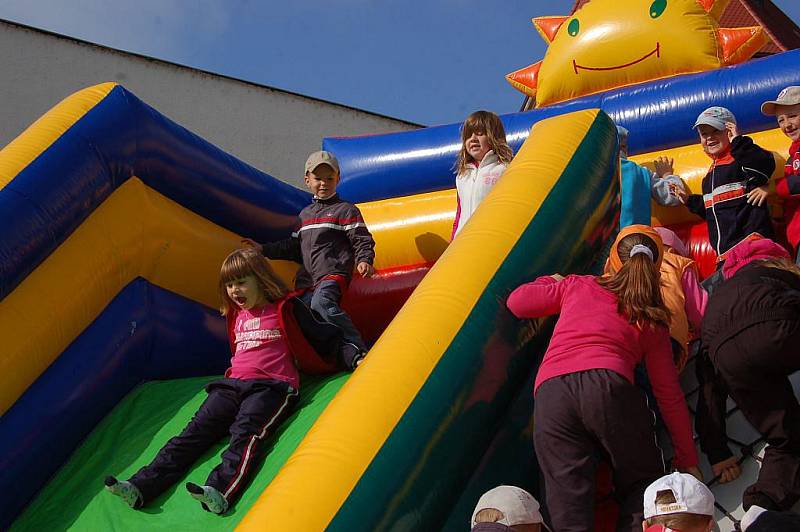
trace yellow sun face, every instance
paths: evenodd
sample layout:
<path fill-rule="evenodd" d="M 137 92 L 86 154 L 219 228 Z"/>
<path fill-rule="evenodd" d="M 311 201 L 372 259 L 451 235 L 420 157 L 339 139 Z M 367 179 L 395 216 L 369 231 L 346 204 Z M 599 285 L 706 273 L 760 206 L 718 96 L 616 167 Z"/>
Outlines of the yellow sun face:
<path fill-rule="evenodd" d="M 507 76 L 512 85 L 536 97 L 537 107 L 619 87 L 686 73 L 706 71 L 749 58 L 765 42 L 760 28 L 746 28 L 734 30 L 720 29 L 716 17 L 728 0 L 591 0 L 570 17 L 544 17 L 533 21 L 550 45 L 542 62 Z M 744 58 L 741 48 L 745 43 L 753 50 Z"/>

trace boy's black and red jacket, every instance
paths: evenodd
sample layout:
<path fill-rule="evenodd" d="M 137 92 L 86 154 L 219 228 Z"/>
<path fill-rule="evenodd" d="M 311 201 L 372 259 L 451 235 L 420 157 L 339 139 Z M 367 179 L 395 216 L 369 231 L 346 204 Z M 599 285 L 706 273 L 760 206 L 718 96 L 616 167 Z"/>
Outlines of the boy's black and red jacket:
<path fill-rule="evenodd" d="M 299 212 L 300 224 L 289 239 L 263 244 L 263 253 L 267 258 L 289 260 L 301 263 L 302 267 L 298 270 L 295 281 L 297 289 L 312 287 L 327 277 L 334 278 L 340 277 L 349 282 L 356 263 L 363 262 L 374 264 L 374 241 L 366 226 L 360 211 L 356 206 L 335 196 L 325 199 L 314 198 L 312 203 Z"/>
<path fill-rule="evenodd" d="M 702 182 L 702 195 L 696 194 L 690 195 L 687 200 L 687 206 L 690 211 L 706 219 L 708 225 L 709 239 L 717 254 L 721 255 L 750 234 L 755 232 L 770 239 L 774 233 L 767 204 L 756 206 L 747 203 L 747 193 L 760 186 L 767 184 L 775 168 L 775 160 L 772 153 L 756 145 L 749 137 L 739 135 L 732 140 L 729 152 L 714 160 L 712 166 Z"/>

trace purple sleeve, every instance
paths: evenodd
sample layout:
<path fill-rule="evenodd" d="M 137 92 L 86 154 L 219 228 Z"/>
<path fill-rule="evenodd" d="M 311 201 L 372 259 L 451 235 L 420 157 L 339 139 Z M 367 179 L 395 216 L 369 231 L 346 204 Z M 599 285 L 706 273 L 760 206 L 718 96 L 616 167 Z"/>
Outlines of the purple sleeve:
<path fill-rule="evenodd" d="M 685 297 L 685 309 L 688 320 L 694 331 L 699 334 L 702 320 L 708 300 L 708 293 L 703 289 L 698 280 L 697 273 L 694 267 L 687 267 L 681 280 L 683 290 Z"/>
<path fill-rule="evenodd" d="M 558 282 L 550 276 L 543 276 L 530 283 L 522 285 L 515 289 L 507 299 L 507 307 L 517 318 L 536 318 L 560 313 L 563 295 L 569 282 L 568 278 Z"/>
<path fill-rule="evenodd" d="M 687 406 L 679 383 L 677 371 L 673 361 L 668 332 L 665 327 L 660 326 L 655 329 L 645 329 L 642 333 L 642 346 L 644 350 L 646 367 L 658 405 L 668 429 L 675 451 L 675 466 L 681 468 L 685 468 L 697 465 L 698 459 L 693 439 L 691 422 Z"/>

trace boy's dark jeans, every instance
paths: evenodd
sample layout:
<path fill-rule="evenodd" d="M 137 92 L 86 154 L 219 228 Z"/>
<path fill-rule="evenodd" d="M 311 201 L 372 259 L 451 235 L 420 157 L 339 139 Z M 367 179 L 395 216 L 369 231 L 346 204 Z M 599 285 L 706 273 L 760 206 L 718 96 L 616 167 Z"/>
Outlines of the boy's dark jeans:
<path fill-rule="evenodd" d="M 332 279 L 322 280 L 312 291 L 304 293 L 301 297 L 312 309 L 328 322 L 338 327 L 342 332 L 344 341 L 353 344 L 363 351 L 368 350 L 359 332 L 355 327 L 347 313 L 342 310 L 340 306 L 342 295 L 339 283 Z"/>
<path fill-rule="evenodd" d="M 224 378 L 206 385 L 208 396 L 180 435 L 171 438 L 150 464 L 142 468 L 129 480 L 141 491 L 144 505 L 151 501 L 179 480 L 193 463 L 213 445 L 230 433 L 230 444 L 222 454 L 222 461 L 210 474 L 205 484 L 216 488 L 231 505 L 237 499 L 246 483 L 254 465 L 258 463 L 265 450 L 264 440 L 286 417 L 298 396 L 298 391 L 286 382 L 270 379 L 244 380 Z"/>

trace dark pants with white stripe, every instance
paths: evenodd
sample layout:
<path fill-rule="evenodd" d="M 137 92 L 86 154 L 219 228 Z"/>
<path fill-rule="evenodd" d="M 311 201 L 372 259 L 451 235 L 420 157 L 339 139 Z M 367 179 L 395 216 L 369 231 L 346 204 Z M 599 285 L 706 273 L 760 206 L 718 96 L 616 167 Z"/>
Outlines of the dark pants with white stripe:
<path fill-rule="evenodd" d="M 286 382 L 270 379 L 244 380 L 225 378 L 206 385 L 208 396 L 180 435 L 170 439 L 150 464 L 142 468 L 129 480 L 141 491 L 145 505 L 179 480 L 193 463 L 224 436 L 230 434 L 230 443 L 222 454 L 222 461 L 209 475 L 206 484 L 215 488 L 223 494 L 230 505 L 235 501 L 245 485 L 249 475 L 264 453 L 264 440 L 282 421 L 290 411 L 299 392 Z"/>
<path fill-rule="evenodd" d="M 615 496 L 621 508 L 616 530 L 636 532 L 641 530 L 644 490 L 650 483 L 664 474 L 663 456 L 656 444 L 654 429 L 654 416 L 648 407 L 644 392 L 617 373 L 603 368 L 554 377 L 543 382 L 536 391 L 534 411 L 534 444 L 545 485 L 547 506 L 553 529 L 562 532 L 588 532 L 594 529 L 595 473 L 598 459 L 607 460 L 612 466 Z"/>
<path fill-rule="evenodd" d="M 744 490 L 743 503 L 746 509 L 754 504 L 776 510 L 789 510 L 800 498 L 800 406 L 788 377 L 800 369 L 800 319 L 762 321 L 761 322 L 746 328 L 721 345 L 712 357 L 712 361 L 728 389 L 730 395 L 747 419 L 769 444 L 765 451 L 757 482 Z"/>

